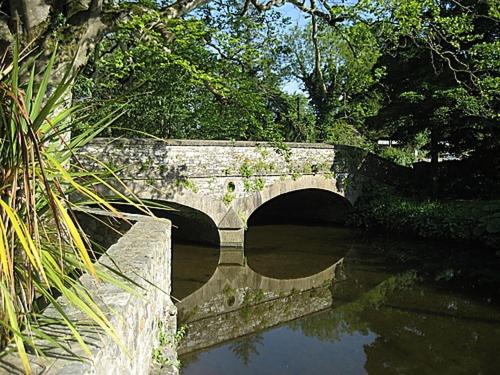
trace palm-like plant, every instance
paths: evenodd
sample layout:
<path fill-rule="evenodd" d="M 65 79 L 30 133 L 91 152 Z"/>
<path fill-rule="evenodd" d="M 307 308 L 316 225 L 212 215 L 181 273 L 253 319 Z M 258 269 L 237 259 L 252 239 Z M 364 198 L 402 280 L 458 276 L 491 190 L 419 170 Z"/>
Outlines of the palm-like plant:
<path fill-rule="evenodd" d="M 56 50 L 48 64 L 41 72 L 36 69 L 36 57 L 25 56 L 14 43 L 11 63 L 0 66 L 0 312 L 0 347 L 4 347 L 13 341 L 26 372 L 30 372 L 27 351 L 38 351 L 34 339 L 43 333 L 35 326 L 39 299 L 55 304 L 68 328 L 79 343 L 88 351 L 84 342 L 73 322 L 57 306 L 55 295 L 59 294 L 82 311 L 107 333 L 117 338 L 104 314 L 98 307 L 75 276 L 86 272 L 99 279 L 113 280 L 111 276 L 94 266 L 90 243 L 80 229 L 72 212 L 76 204 L 68 199 L 70 192 L 76 192 L 88 202 L 96 204 L 108 210 L 113 210 L 110 204 L 96 194 L 92 188 L 93 184 L 103 182 L 101 178 L 80 168 L 69 170 L 68 164 L 76 149 L 90 140 L 111 122 L 116 113 L 107 117 L 72 140 L 64 139 L 72 118 L 78 117 L 82 112 L 82 107 L 64 106 L 64 99 L 71 85 L 73 77 L 68 73 L 55 87 L 50 84 L 52 68 L 56 55 Z"/>

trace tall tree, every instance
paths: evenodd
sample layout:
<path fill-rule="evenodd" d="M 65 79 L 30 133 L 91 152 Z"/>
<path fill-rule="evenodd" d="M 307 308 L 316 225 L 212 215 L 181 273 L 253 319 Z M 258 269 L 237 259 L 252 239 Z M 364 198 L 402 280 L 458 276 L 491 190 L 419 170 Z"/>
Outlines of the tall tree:
<path fill-rule="evenodd" d="M 285 126 L 293 125 L 293 117 L 289 114 L 296 109 L 295 103 L 290 103 L 285 94 L 279 90 L 280 80 L 275 42 L 285 20 L 277 12 L 269 11 L 263 13 L 251 10 L 242 16 L 235 3 L 225 2 L 212 2 L 186 20 L 170 20 L 164 27 L 171 36 L 167 42 L 156 30 L 143 31 L 143 25 L 147 23 L 149 15 L 136 16 L 121 24 L 114 33 L 105 37 L 78 81 L 76 95 L 79 100 L 94 100 L 101 105 L 102 110 L 109 112 L 126 100 L 128 111 L 119 121 L 119 125 L 163 137 L 195 138 L 263 139 L 285 134 Z M 90 122 L 101 116 L 102 112 L 98 112 L 90 118 Z M 124 134 L 124 129 L 119 129 L 119 133 Z"/>
<path fill-rule="evenodd" d="M 465 156 L 477 151 L 499 147 L 500 129 L 498 125 L 500 76 L 499 13 L 493 2 L 441 0 L 422 2 L 398 2 L 391 15 L 393 21 L 399 25 L 399 37 L 396 44 L 386 46 L 386 52 L 379 60 L 378 67 L 385 69 L 386 75 L 381 84 L 386 99 L 381 110 L 371 121 L 374 127 L 381 129 L 390 137 L 406 143 L 412 142 L 418 134 L 427 134 L 428 140 L 426 147 L 430 152 L 432 163 L 436 166 L 440 152 L 447 152 L 457 156 Z"/>
<path fill-rule="evenodd" d="M 378 98 L 370 89 L 381 75 L 380 71 L 373 71 L 374 66 L 380 54 L 376 35 L 370 26 L 362 22 L 350 22 L 332 27 L 326 24 L 314 21 L 305 28 L 295 28 L 286 38 L 288 45 L 288 60 L 289 74 L 303 84 L 315 111 L 316 117 L 317 136 L 318 140 L 327 140 L 335 135 L 341 128 L 345 132 L 355 133 L 361 131 L 365 117 L 374 114 L 378 108 Z"/>
<path fill-rule="evenodd" d="M 15 35 L 22 35 L 24 43 L 44 54 L 50 51 L 55 42 L 59 42 L 61 46 L 59 57 L 55 65 L 55 71 L 61 74 L 54 74 L 56 79 L 71 66 L 78 68 L 86 64 L 96 45 L 108 33 L 113 33 L 117 24 L 134 16 L 146 14 L 151 15 L 149 23 L 144 24 L 144 30 L 153 29 L 162 34 L 167 41 L 171 36 L 165 29 L 165 21 L 181 17 L 211 1 L 209 0 L 179 0 L 175 1 L 151 0 L 128 1 L 122 0 L 84 0 L 78 1 L 56 0 L 1 0 L 0 5 L 0 47 L 2 57 Z M 319 10 L 307 5 L 299 0 L 287 0 L 302 11 L 322 18 L 333 24 L 343 18 L 342 11 L 351 7 L 340 0 L 332 0 L 332 4 L 328 4 L 328 9 L 333 9 L 337 12 Z M 275 6 L 284 4 L 283 0 L 270 0 L 262 4 L 258 0 L 244 0 L 241 5 L 242 13 L 245 13 L 252 7 L 260 11 L 268 10 Z M 75 61 L 72 65 L 72 58 L 76 55 Z"/>

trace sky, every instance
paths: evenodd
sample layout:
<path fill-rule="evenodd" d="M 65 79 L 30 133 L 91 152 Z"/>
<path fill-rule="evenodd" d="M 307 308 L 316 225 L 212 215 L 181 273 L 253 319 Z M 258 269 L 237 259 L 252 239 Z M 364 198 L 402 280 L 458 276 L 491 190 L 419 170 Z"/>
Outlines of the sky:
<path fill-rule="evenodd" d="M 283 15 L 290 18 L 292 22 L 292 27 L 297 25 L 302 27 L 306 25 L 308 21 L 303 12 L 300 11 L 295 7 L 287 2 L 286 4 L 276 9 Z M 282 86 L 283 91 L 289 94 L 305 94 L 304 88 L 299 80 L 290 78 L 286 84 Z"/>

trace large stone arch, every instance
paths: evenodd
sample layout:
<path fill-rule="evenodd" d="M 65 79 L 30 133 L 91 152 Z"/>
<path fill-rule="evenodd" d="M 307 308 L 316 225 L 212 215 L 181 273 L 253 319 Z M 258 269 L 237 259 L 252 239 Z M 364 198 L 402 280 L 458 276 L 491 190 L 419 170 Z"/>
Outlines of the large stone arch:
<path fill-rule="evenodd" d="M 199 211 L 205 214 L 212 219 L 218 229 L 219 239 L 219 245 L 222 247 L 242 247 L 244 235 L 244 224 L 234 209 L 228 206 L 219 200 L 184 189 L 175 193 L 170 196 L 163 197 L 163 200 L 183 205 Z M 141 198 L 148 199 L 146 197 Z"/>
<path fill-rule="evenodd" d="M 267 202 L 282 195 L 297 191 L 313 189 L 327 191 L 342 197 L 350 203 L 343 190 L 338 190 L 338 185 L 335 179 L 326 177 L 323 175 L 308 175 L 293 179 L 281 180 L 263 189 L 262 191 L 256 192 L 251 195 L 238 199 L 235 205 L 237 213 L 246 220 L 258 209 Z"/>
<path fill-rule="evenodd" d="M 201 212 L 210 218 L 218 229 L 220 245 L 222 247 L 239 247 L 243 246 L 244 226 L 242 221 L 234 209 L 228 206 L 221 201 L 206 195 L 189 190 L 189 189 L 177 186 L 158 180 L 147 183 L 143 180 L 130 180 L 125 182 L 127 188 L 120 187 L 121 192 L 130 197 L 134 196 L 140 199 L 149 200 L 155 200 L 165 202 L 167 206 L 169 202 L 185 206 Z M 100 194 L 116 196 L 111 191 L 103 186 L 99 186 Z"/>

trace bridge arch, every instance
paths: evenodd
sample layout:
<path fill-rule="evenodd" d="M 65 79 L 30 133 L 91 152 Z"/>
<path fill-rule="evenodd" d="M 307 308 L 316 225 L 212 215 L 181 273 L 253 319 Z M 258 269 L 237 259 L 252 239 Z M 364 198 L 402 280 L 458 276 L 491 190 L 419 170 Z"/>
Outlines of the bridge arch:
<path fill-rule="evenodd" d="M 237 203 L 237 211 L 248 221 L 255 213 L 269 202 L 288 195 L 299 192 L 312 191 L 317 191 L 330 193 L 339 200 L 346 209 L 352 208 L 351 202 L 345 196 L 344 191 L 338 189 L 338 185 L 335 179 L 326 177 L 322 175 L 308 175 L 293 179 L 281 180 L 267 187 L 262 190 L 251 195 L 240 199 Z"/>
<path fill-rule="evenodd" d="M 142 190 L 138 196 L 143 199 L 157 199 L 168 202 L 185 206 L 198 211 L 204 214 L 211 219 L 217 228 L 218 232 L 218 244 L 222 247 L 239 247 L 243 246 L 244 225 L 240 217 L 232 207 L 229 207 L 220 200 L 215 199 L 209 196 L 193 192 L 185 188 L 166 193 L 160 189 L 156 189 L 151 191 L 146 190 Z"/>
<path fill-rule="evenodd" d="M 186 189 L 177 189 L 174 191 L 163 191 L 163 189 L 153 189 L 143 188 L 135 194 L 142 199 L 159 200 L 167 203 L 169 202 L 192 208 L 205 214 L 217 225 L 220 223 L 227 213 L 227 207 L 222 202 L 205 195 L 200 194 Z"/>

